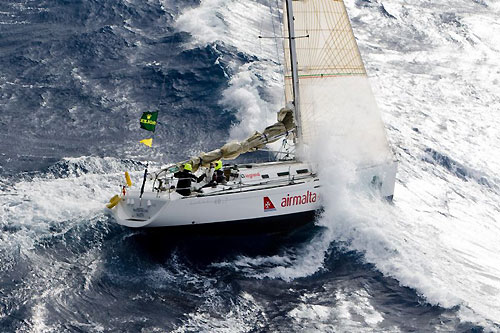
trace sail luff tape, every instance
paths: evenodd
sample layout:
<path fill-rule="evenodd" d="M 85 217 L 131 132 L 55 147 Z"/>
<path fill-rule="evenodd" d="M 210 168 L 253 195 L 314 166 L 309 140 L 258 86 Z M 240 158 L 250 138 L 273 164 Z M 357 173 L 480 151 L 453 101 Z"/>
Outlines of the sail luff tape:
<path fill-rule="evenodd" d="M 125 175 L 126 182 L 128 187 L 131 187 L 132 186 L 132 182 L 129 174 L 126 170 Z"/>

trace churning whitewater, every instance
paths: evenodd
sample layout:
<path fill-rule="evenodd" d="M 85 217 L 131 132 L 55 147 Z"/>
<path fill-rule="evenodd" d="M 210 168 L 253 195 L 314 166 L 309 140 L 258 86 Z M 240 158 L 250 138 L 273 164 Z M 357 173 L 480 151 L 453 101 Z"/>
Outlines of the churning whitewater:
<path fill-rule="evenodd" d="M 325 144 L 307 151 L 320 165 L 322 211 L 314 224 L 285 235 L 211 236 L 171 236 L 168 232 L 132 230 L 120 227 L 103 210 L 105 203 L 119 190 L 127 169 L 137 187 L 147 162 L 153 169 L 215 148 L 231 139 L 240 139 L 275 122 L 275 113 L 284 105 L 281 38 L 281 1 L 196 0 L 176 1 L 102 0 L 86 2 L 8 0 L 0 3 L 0 139 L 0 194 L 1 210 L 0 257 L 0 328 L 5 332 L 118 331 L 225 332 L 500 331 L 500 119 L 500 46 L 500 5 L 494 1 L 408 2 L 399 0 L 345 1 L 389 140 L 399 164 L 393 203 L 381 202 L 375 194 L 357 186 L 352 163 L 342 159 L 337 146 Z M 157 109 L 161 112 L 152 150 L 138 142 L 145 138 L 137 122 L 142 112 Z M 266 153 L 248 158 L 267 159 Z M 276 205 L 298 203 L 287 199 Z M 304 200 L 314 200 L 306 192 Z"/>

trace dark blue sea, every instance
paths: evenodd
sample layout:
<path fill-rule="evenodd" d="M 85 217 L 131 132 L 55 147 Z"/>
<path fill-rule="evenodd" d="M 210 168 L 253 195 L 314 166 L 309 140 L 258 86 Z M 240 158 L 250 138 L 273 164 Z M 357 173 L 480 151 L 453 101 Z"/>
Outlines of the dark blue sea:
<path fill-rule="evenodd" d="M 443 208 L 438 193 L 433 201 L 417 190 L 439 178 L 459 190 L 448 192 L 450 209 L 460 193 L 477 190 L 490 198 L 477 209 L 475 230 L 490 230 L 493 239 L 498 231 L 498 177 L 483 164 L 477 166 L 459 153 L 451 153 L 441 137 L 428 134 L 447 117 L 429 113 L 406 123 L 407 100 L 420 100 L 440 82 L 454 76 L 446 71 L 423 77 L 422 72 L 427 60 L 404 58 L 412 52 L 427 52 L 428 60 L 436 50 L 428 41 L 429 28 L 458 31 L 453 45 L 465 43 L 472 23 L 463 21 L 479 8 L 486 17 L 499 8 L 476 0 L 453 13 L 444 8 L 421 25 L 419 19 L 430 10 L 422 4 L 406 7 L 399 1 L 351 1 L 346 2 L 369 74 L 375 78 L 374 90 L 383 112 L 390 142 L 401 164 L 393 205 L 369 202 L 385 213 L 373 218 L 352 211 L 335 214 L 337 222 L 319 216 L 316 222 L 288 233 L 267 235 L 172 235 L 166 230 L 135 230 L 119 226 L 102 209 L 109 198 L 118 192 L 125 170 L 138 182 L 147 163 L 154 168 L 216 148 L 254 126 L 261 131 L 280 105 L 280 58 L 270 41 L 251 43 L 256 34 L 275 34 L 281 29 L 276 21 L 280 14 L 279 1 L 193 0 L 3 0 L 0 4 L 0 322 L 0 332 L 485 332 L 500 331 L 497 244 L 483 237 L 490 262 L 483 262 L 482 241 L 440 238 L 449 231 L 438 229 L 464 216 Z M 138 143 L 151 134 L 138 128 L 142 111 L 160 111 L 152 149 Z M 412 70 L 415 90 L 394 83 Z M 444 60 L 441 65 L 451 71 L 461 71 Z M 432 95 L 434 107 L 447 96 Z M 477 179 L 489 178 L 488 189 Z M 459 248 L 470 241 L 479 247 Z M 449 91 L 451 81 L 439 89 Z M 268 158 L 267 153 L 249 158 Z"/>

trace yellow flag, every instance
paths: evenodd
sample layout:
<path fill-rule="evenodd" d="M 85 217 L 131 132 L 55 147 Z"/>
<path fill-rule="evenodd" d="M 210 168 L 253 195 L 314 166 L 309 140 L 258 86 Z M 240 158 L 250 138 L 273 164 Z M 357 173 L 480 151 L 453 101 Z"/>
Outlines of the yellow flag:
<path fill-rule="evenodd" d="M 142 143 L 146 145 L 147 146 L 152 147 L 152 145 L 153 139 L 151 138 L 147 139 L 144 139 L 139 142 Z"/>

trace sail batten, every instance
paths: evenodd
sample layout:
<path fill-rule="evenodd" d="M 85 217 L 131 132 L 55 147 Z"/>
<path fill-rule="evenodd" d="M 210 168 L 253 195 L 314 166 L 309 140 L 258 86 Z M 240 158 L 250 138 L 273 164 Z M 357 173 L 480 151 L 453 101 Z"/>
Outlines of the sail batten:
<path fill-rule="evenodd" d="M 356 42 L 345 6 L 342 0 L 295 0 L 293 3 L 295 36 L 308 36 L 296 40 L 297 67 L 301 100 L 299 107 L 301 120 L 302 136 L 299 141 L 304 145 L 311 147 L 322 144 L 326 141 L 330 144 L 338 145 L 338 151 L 353 162 L 367 164 L 387 160 L 392 158 L 385 134 L 385 129 L 371 89 L 363 62 Z M 286 42 L 285 44 L 285 95 L 287 103 L 292 101 L 291 63 Z M 286 20 L 283 25 L 285 38 L 290 36 L 287 30 L 288 25 Z"/>
<path fill-rule="evenodd" d="M 323 0 L 304 0 L 300 1 L 293 1 L 294 13 L 295 34 L 299 36 L 310 36 L 307 38 L 296 39 L 297 55 L 299 59 L 298 68 L 298 73 L 320 68 L 324 70 L 344 73 L 346 70 L 351 71 L 355 68 L 356 73 L 366 74 L 366 72 L 356 43 L 345 7 L 342 1 Z M 290 35 L 285 31 L 285 37 Z M 289 65 L 289 58 L 287 62 Z"/>

